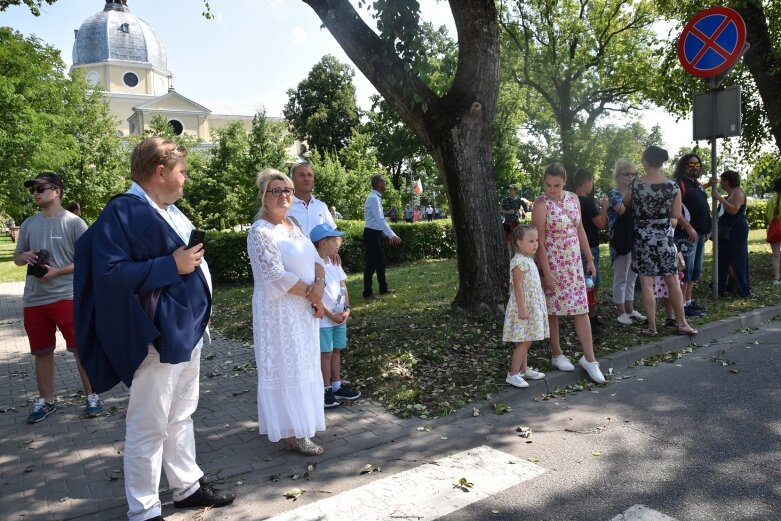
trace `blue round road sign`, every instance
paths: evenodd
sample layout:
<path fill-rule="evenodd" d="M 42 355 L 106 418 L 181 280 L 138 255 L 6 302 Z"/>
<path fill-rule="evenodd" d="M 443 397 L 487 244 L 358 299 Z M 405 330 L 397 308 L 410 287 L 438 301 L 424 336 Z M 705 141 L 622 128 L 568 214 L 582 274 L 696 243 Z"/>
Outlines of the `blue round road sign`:
<path fill-rule="evenodd" d="M 689 73 L 695 76 L 707 78 L 719 75 L 728 70 L 740 57 L 745 43 L 746 35 L 745 22 L 739 14 L 732 9 L 724 7 L 713 7 L 698 12 L 685 26 L 678 41 L 678 57 L 684 69 Z"/>

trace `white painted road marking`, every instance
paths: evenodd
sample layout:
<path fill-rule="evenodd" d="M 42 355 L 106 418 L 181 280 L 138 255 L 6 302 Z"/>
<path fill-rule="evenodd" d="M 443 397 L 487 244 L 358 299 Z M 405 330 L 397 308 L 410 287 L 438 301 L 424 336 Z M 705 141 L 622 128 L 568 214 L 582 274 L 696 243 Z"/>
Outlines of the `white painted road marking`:
<path fill-rule="evenodd" d="M 520 483 L 535 478 L 546 471 L 542 467 L 486 446 L 480 446 L 400 473 L 313 503 L 274 517 L 268 521 L 361 521 L 395 519 L 434 520 Z M 463 477 L 474 485 L 466 492 L 453 485 Z"/>
<path fill-rule="evenodd" d="M 611 519 L 611 521 L 677 521 L 673 518 L 651 509 L 646 506 L 637 504 L 625 511 L 625 512 Z"/>

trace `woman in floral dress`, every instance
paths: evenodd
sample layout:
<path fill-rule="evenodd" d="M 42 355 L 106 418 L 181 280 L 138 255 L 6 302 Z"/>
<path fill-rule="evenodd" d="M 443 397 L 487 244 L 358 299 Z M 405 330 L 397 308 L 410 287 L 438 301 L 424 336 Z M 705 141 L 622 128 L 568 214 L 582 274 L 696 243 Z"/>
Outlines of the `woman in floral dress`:
<path fill-rule="evenodd" d="M 551 365 L 562 371 L 573 371 L 574 367 L 561 350 L 559 331 L 559 316 L 573 316 L 577 335 L 582 347 L 583 354 L 578 363 L 585 369 L 591 379 L 598 383 L 605 381 L 594 355 L 584 274 L 580 256 L 581 252 L 587 260 L 587 272 L 592 276 L 596 273 L 593 259 L 581 220 L 580 204 L 576 195 L 564 190 L 566 171 L 560 163 L 553 163 L 546 168 L 543 181 L 544 193 L 535 202 L 532 212 L 532 223 L 538 231 L 539 241 L 537 260 L 542 276 L 542 283 L 546 296 L 552 353 Z"/>
<path fill-rule="evenodd" d="M 683 217 L 680 191 L 677 185 L 665 177 L 661 172 L 661 167 L 668 158 L 667 150 L 651 145 L 644 151 L 642 161 L 645 172 L 643 176 L 634 180 L 625 193 L 624 204 L 627 208 L 632 208 L 634 219 L 634 239 L 632 253 L 632 269 L 638 273 L 641 284 L 644 309 L 648 322 L 648 326 L 644 333 L 649 336 L 656 336 L 656 300 L 653 289 L 655 275 L 663 277 L 669 292 L 669 298 L 674 308 L 679 334 L 694 335 L 698 332 L 690 327 L 686 320 L 683 305 L 683 298 L 678 281 L 677 252 L 673 237 L 672 218 L 686 231 L 692 243 L 697 240 L 697 233 Z"/>

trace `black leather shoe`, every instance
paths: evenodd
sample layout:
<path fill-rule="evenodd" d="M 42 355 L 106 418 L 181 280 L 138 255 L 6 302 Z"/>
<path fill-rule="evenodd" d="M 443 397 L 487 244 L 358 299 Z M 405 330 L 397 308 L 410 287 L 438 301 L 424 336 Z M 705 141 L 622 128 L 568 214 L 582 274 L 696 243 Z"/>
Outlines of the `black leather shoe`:
<path fill-rule="evenodd" d="M 194 493 L 182 500 L 178 501 L 174 501 L 174 507 L 179 508 L 204 507 L 221 507 L 231 504 L 235 498 L 235 494 L 224 493 L 215 489 L 209 485 L 201 483 L 200 488 Z"/>

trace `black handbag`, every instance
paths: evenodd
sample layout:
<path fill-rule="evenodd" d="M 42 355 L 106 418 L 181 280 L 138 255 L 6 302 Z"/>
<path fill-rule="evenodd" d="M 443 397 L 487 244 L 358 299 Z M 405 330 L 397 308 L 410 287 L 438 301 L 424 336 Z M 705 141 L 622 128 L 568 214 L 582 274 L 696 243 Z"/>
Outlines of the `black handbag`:
<path fill-rule="evenodd" d="M 627 209 L 623 215 L 618 215 L 613 228 L 610 240 L 610 245 L 618 255 L 625 255 L 631 253 L 633 245 L 634 225 L 633 210 Z"/>

